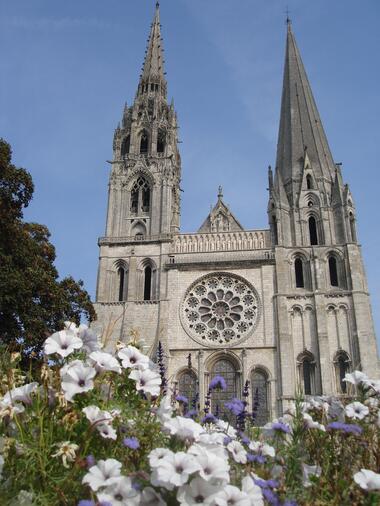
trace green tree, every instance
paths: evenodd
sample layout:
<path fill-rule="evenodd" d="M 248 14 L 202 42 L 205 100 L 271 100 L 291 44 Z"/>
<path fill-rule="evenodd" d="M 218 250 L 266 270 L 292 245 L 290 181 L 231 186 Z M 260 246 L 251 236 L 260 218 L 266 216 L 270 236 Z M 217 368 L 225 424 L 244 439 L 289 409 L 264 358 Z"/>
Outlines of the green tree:
<path fill-rule="evenodd" d="M 90 320 L 95 319 L 95 312 L 88 293 L 84 290 L 82 281 L 77 282 L 71 277 L 60 280 L 54 262 L 56 256 L 54 247 L 49 241 L 50 233 L 46 226 L 35 223 L 23 222 L 23 211 L 32 199 L 34 187 L 31 175 L 24 169 L 15 167 L 11 162 L 12 152 L 8 143 L 0 138 L 0 341 L 8 345 L 12 348 L 17 346 L 17 340 L 23 339 L 26 346 L 38 352 L 47 335 L 61 328 L 64 321 L 69 320 L 79 323 L 82 316 Z"/>

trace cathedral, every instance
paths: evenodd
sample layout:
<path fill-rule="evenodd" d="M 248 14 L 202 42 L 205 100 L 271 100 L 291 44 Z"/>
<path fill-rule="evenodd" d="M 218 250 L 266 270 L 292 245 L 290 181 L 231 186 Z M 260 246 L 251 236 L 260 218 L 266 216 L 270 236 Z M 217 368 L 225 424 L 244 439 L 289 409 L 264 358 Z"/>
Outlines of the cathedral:
<path fill-rule="evenodd" d="M 249 382 L 249 407 L 255 406 L 258 426 L 280 415 L 300 389 L 305 395 L 344 395 L 349 393 L 343 379 L 347 371 L 360 369 L 375 378 L 378 371 L 378 358 L 370 301 L 356 225 L 356 208 L 350 188 L 343 180 L 340 165 L 334 162 L 291 25 L 288 21 L 280 121 L 275 171 L 269 167 L 268 229 L 245 230 L 224 201 L 221 187 L 215 205 L 197 232 L 184 233 L 180 230 L 181 200 L 180 192 L 181 164 L 177 135 L 178 127 L 175 106 L 167 101 L 167 83 L 165 78 L 159 7 L 157 3 L 142 71 L 133 105 L 125 107 L 121 122 L 114 133 L 105 236 L 99 239 L 100 255 L 95 309 L 98 318 L 92 327 L 108 336 L 107 347 L 113 349 L 118 341 L 129 342 L 134 331 L 144 340 L 145 352 L 154 357 L 159 343 L 163 346 L 170 384 L 190 399 L 198 392 L 201 408 L 211 379 L 219 373 L 226 379 L 227 391 L 213 393 L 212 406 L 223 406 L 225 400 L 241 396 L 244 386 Z"/>

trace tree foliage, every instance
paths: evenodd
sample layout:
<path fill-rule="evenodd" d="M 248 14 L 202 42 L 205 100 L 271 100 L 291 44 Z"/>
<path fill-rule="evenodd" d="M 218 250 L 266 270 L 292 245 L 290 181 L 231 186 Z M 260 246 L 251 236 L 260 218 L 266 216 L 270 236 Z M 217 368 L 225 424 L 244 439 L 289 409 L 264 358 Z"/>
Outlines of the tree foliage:
<path fill-rule="evenodd" d="M 24 169 L 15 167 L 11 162 L 11 148 L 4 140 L 0 138 L 0 340 L 13 347 L 19 339 L 23 339 L 26 346 L 38 352 L 43 341 L 54 329 L 61 328 L 64 321 L 69 320 L 79 323 L 82 316 L 92 320 L 96 316 L 88 294 L 83 288 L 83 281 L 77 282 L 71 277 L 60 280 L 54 262 L 56 256 L 54 247 L 49 241 L 50 233 L 45 225 L 23 222 L 23 211 L 29 204 L 33 195 L 34 187 L 31 175 Z"/>

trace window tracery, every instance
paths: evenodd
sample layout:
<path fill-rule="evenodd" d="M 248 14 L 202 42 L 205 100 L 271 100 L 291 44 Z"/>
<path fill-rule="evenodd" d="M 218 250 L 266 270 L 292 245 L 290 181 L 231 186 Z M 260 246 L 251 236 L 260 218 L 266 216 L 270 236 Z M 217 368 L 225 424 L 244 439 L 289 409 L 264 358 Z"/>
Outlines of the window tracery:
<path fill-rule="evenodd" d="M 140 213 L 149 213 L 150 209 L 150 201 L 151 195 L 150 186 L 147 180 L 143 176 L 139 176 L 135 182 L 132 187 L 131 192 L 130 212 L 137 215 Z"/>
<path fill-rule="evenodd" d="M 190 368 L 182 372 L 179 378 L 178 385 L 178 390 L 179 394 L 184 396 L 189 400 L 189 405 L 196 400 L 196 397 L 198 393 L 198 386 L 197 377 L 195 373 Z"/>
<path fill-rule="evenodd" d="M 234 343 L 248 336 L 253 331 L 259 317 L 259 300 L 255 289 L 245 280 L 239 276 L 227 273 L 216 273 L 207 275 L 193 283 L 187 292 L 183 301 L 181 311 L 181 318 L 186 330 L 192 338 L 201 343 L 216 346 L 222 346 L 230 343 Z"/>
<path fill-rule="evenodd" d="M 253 411 L 255 414 L 255 426 L 262 426 L 266 424 L 269 420 L 268 397 L 268 376 L 266 372 L 260 369 L 256 369 L 252 372 L 251 379 L 252 403 Z"/>
<path fill-rule="evenodd" d="M 236 422 L 236 416 L 232 415 L 230 411 L 225 408 L 225 403 L 238 396 L 238 392 L 239 388 L 238 383 L 238 374 L 235 366 L 233 362 L 227 358 L 222 357 L 218 359 L 214 364 L 211 371 L 212 375 L 211 377 L 222 376 L 226 383 L 226 390 L 213 390 L 211 396 L 211 406 L 213 414 L 218 414 L 219 417 L 232 423 Z"/>

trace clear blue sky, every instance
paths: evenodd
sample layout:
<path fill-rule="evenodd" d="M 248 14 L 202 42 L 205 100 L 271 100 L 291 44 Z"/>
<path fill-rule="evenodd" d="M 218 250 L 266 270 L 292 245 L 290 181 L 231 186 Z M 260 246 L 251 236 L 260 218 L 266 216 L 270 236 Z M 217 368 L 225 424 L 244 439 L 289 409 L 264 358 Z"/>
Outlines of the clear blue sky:
<path fill-rule="evenodd" d="M 379 216 L 380 102 L 379 93 L 380 71 L 380 2 L 376 0 L 317 0 L 161 0 L 161 9 L 169 95 L 174 98 L 179 118 L 183 176 L 182 231 L 194 231 L 199 227 L 216 199 L 218 185 L 223 184 L 226 202 L 246 228 L 267 228 L 267 166 L 275 161 L 285 43 L 285 11 L 288 4 L 295 33 L 335 160 L 343 163 L 343 177 L 351 186 L 358 212 L 358 231 L 363 248 L 377 329 L 380 334 L 379 253 L 380 249 Z M 60 274 L 83 279 L 89 292 L 94 296 L 98 256 L 97 237 L 104 234 L 109 166 L 106 161 L 112 157 L 112 137 L 126 100 L 131 103 L 135 93 L 154 7 L 154 0 L 0 0 L 0 134 L 13 146 L 15 163 L 28 169 L 32 174 L 36 188 L 34 200 L 25 218 L 47 224 L 57 251 L 57 264 Z"/>

